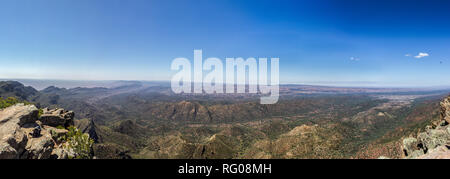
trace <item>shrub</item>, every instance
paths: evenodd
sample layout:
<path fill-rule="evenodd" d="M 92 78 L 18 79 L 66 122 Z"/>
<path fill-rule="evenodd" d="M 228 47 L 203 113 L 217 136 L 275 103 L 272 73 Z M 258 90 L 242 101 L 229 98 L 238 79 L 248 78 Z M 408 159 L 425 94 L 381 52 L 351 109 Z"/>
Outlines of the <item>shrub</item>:
<path fill-rule="evenodd" d="M 43 109 L 39 108 L 38 111 L 38 118 L 40 118 L 43 113 Z"/>
<path fill-rule="evenodd" d="M 9 97 L 5 99 L 4 98 L 0 98 L 0 109 L 6 108 L 14 105 L 18 103 L 24 103 L 26 105 L 31 104 L 31 103 L 24 100 L 21 101 L 14 97 Z"/>
<path fill-rule="evenodd" d="M 75 127 L 71 126 L 69 127 L 68 128 L 68 132 L 63 138 L 63 140 L 67 141 L 68 145 L 67 144 L 68 148 L 74 151 L 76 155 L 75 158 L 80 159 L 88 159 L 92 158 L 92 147 L 94 142 L 89 136 L 89 134 L 83 133 L 78 129 Z"/>
<path fill-rule="evenodd" d="M 19 103 L 19 102 L 16 98 L 12 97 L 9 97 L 5 99 L 1 98 L 0 99 L 0 107 L 1 109 L 6 108 L 15 104 Z"/>

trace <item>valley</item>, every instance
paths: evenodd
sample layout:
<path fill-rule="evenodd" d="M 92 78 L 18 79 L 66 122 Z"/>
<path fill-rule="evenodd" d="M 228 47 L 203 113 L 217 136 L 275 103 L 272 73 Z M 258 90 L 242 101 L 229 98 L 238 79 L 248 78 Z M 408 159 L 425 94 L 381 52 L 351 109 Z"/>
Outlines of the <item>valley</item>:
<path fill-rule="evenodd" d="M 35 104 L 39 107 L 62 108 L 73 110 L 75 114 L 75 125 L 84 132 L 88 133 L 94 141 L 94 153 L 97 158 L 206 158 L 210 159 L 219 158 L 372 158 L 383 156 L 393 158 L 402 158 L 402 153 L 400 148 L 402 138 L 416 133 L 439 118 L 439 103 L 450 91 L 441 89 L 394 89 L 326 87 L 320 86 L 285 85 L 280 86 L 280 99 L 278 103 L 270 105 L 259 104 L 259 96 L 242 94 L 234 95 L 178 95 L 172 93 L 168 84 L 156 82 L 117 82 L 106 87 L 90 87 L 62 88 L 51 86 L 38 91 L 31 87 L 27 87 L 17 82 L 0 82 L 0 96 L 4 98 L 12 96 Z"/>

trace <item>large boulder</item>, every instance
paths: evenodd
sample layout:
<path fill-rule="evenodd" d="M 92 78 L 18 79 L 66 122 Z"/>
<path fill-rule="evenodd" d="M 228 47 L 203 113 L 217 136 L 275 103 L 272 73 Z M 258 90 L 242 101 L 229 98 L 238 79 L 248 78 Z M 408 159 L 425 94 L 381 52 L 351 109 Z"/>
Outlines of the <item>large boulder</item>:
<path fill-rule="evenodd" d="M 420 142 L 416 138 L 410 137 L 403 140 L 403 151 L 405 156 L 412 157 L 417 157 L 424 154 L 424 150 L 421 148 L 420 147 Z"/>
<path fill-rule="evenodd" d="M 429 150 L 442 146 L 446 145 L 448 140 L 449 140 L 450 134 L 445 129 L 441 129 L 437 128 L 439 129 L 433 129 L 429 130 L 426 132 L 420 133 L 417 138 L 420 142 L 423 147 L 426 151 Z"/>
<path fill-rule="evenodd" d="M 66 127 L 73 126 L 74 124 L 73 117 L 74 119 L 74 113 L 73 111 L 69 111 L 62 109 L 59 108 L 53 109 L 44 108 L 42 114 L 39 118 L 39 121 L 41 121 L 43 125 L 46 125 L 54 127 L 59 127 L 57 126 Z"/>
<path fill-rule="evenodd" d="M 27 123 L 32 123 L 36 121 L 38 114 L 38 109 L 33 105 L 25 105 L 21 103 L 12 106 L 4 109 L 0 111 L 0 124 L 10 122 L 18 125 L 21 126 Z"/>
<path fill-rule="evenodd" d="M 22 158 L 33 159 L 46 159 L 50 158 L 50 156 L 53 150 L 54 146 L 54 142 L 52 141 L 52 137 L 47 134 L 45 136 L 37 138 L 31 138 L 26 147 L 26 152 L 22 157 Z"/>
<path fill-rule="evenodd" d="M 38 109 L 32 105 L 17 104 L 7 108 L 0 111 L 0 159 L 7 158 L 20 158 L 20 156 L 25 150 L 28 140 L 27 132 L 26 130 L 27 124 L 35 123 L 38 113 Z"/>

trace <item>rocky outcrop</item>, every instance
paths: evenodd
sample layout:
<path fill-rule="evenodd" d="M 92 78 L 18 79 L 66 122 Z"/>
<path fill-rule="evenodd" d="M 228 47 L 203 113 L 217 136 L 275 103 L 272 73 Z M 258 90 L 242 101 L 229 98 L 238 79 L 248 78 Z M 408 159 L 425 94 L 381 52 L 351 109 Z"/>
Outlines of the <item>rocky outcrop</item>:
<path fill-rule="evenodd" d="M 72 111 L 68 111 L 59 108 L 53 109 L 44 108 L 42 114 L 39 118 L 43 125 L 55 126 L 59 126 L 66 127 L 73 126 L 74 124 L 73 117 L 74 119 L 74 112 Z"/>
<path fill-rule="evenodd" d="M 161 116 L 172 120 L 178 120 L 199 121 L 208 121 L 212 120 L 210 113 L 206 107 L 198 103 L 194 102 L 185 101 L 181 101 L 181 102 L 169 105 L 169 106 L 165 108 L 169 111 L 165 112 L 166 116 Z"/>
<path fill-rule="evenodd" d="M 34 106 L 27 106 L 20 104 L 5 109 L 0 112 L 0 159 L 11 158 L 21 158 L 23 155 L 29 139 L 27 132 L 27 129 L 33 127 L 33 125 L 27 125 L 29 124 L 33 124 L 37 118 L 38 113 L 38 109 Z"/>
<path fill-rule="evenodd" d="M 39 110 L 33 105 L 16 104 L 16 105 L 0 110 L 0 159 L 38 159 L 61 158 L 69 158 L 75 155 L 72 151 L 66 149 L 64 141 L 59 140 L 60 137 L 66 134 L 68 130 L 57 126 L 63 124 L 64 126 L 73 123 L 73 112 L 68 112 L 61 109 L 51 110 L 46 109 L 44 112 L 45 116 L 38 117 Z"/>
<path fill-rule="evenodd" d="M 417 137 L 409 137 L 403 140 L 402 148 L 404 153 L 404 157 L 407 158 L 435 159 L 444 158 L 450 158 L 450 127 L 449 123 L 450 117 L 450 96 L 443 100 L 440 104 L 441 108 L 441 119 L 439 123 L 435 126 L 427 126 L 425 132 L 418 133 Z"/>
<path fill-rule="evenodd" d="M 445 98 L 440 104 L 441 108 L 441 119 L 444 120 L 447 124 L 450 123 L 450 97 Z"/>

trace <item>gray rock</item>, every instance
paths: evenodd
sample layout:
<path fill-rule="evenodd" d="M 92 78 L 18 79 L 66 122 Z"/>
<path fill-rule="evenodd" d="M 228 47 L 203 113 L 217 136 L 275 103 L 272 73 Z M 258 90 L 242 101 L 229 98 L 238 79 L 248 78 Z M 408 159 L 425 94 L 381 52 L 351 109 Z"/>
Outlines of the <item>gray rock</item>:
<path fill-rule="evenodd" d="M 0 159 L 14 159 L 18 157 L 16 149 L 12 148 L 11 146 L 5 143 L 0 143 Z"/>
<path fill-rule="evenodd" d="M 37 125 L 30 134 L 32 137 L 37 137 L 41 136 L 41 127 L 38 125 Z"/>
<path fill-rule="evenodd" d="M 444 146 L 448 143 L 450 135 L 447 131 L 448 128 L 441 128 L 439 129 L 431 129 L 426 132 L 419 133 L 417 137 L 418 138 L 407 138 L 403 140 L 403 145 L 402 147 L 406 158 L 418 158 L 423 155 L 428 153 L 436 148 L 443 146 Z"/>
<path fill-rule="evenodd" d="M 38 109 L 33 105 L 25 105 L 21 103 L 20 103 L 2 110 L 0 112 L 0 124 L 8 123 L 9 122 L 17 124 L 20 126 L 22 126 L 27 123 L 33 123 L 36 121 L 38 114 Z"/>
<path fill-rule="evenodd" d="M 410 138 L 407 138 L 403 140 L 403 144 L 402 146 L 405 156 L 407 157 L 411 156 L 414 151 L 419 150 L 418 146 L 419 142 L 416 138 L 408 137 Z"/>
<path fill-rule="evenodd" d="M 59 129 L 51 127 L 47 127 L 49 128 L 46 130 L 50 131 L 50 133 L 53 139 L 56 143 L 59 143 L 64 142 L 60 139 L 69 132 L 67 131 L 69 130 L 63 129 Z"/>
<path fill-rule="evenodd" d="M 418 134 L 417 138 L 408 138 L 404 139 L 402 147 L 406 158 L 450 158 L 450 151 L 447 150 L 450 143 L 450 124 L 449 126 L 450 118 L 450 97 L 446 97 L 440 104 L 441 108 L 441 121 L 437 122 L 435 128 L 431 127 L 427 127 L 425 131 Z"/>
<path fill-rule="evenodd" d="M 447 134 L 446 130 L 431 130 L 428 132 L 424 133 L 420 133 L 418 136 L 418 140 L 423 144 L 423 148 L 426 150 L 433 149 L 439 146 L 445 145 L 447 143 L 448 133 Z"/>
<path fill-rule="evenodd" d="M 420 150 L 416 150 L 411 153 L 407 158 L 416 158 L 421 156 L 425 154 L 425 153 L 421 148 Z"/>
<path fill-rule="evenodd" d="M 446 121 L 447 125 L 448 124 L 450 123 L 450 97 L 445 98 L 441 103 L 440 101 L 441 111 L 440 109 L 441 119 L 445 121 Z"/>
<path fill-rule="evenodd" d="M 51 155 L 54 157 L 52 158 L 59 159 L 70 159 L 75 157 L 75 152 L 73 150 L 61 147 L 54 149 Z"/>
<path fill-rule="evenodd" d="M 423 159 L 449 159 L 450 157 L 450 150 L 445 146 L 440 146 L 436 148 L 431 150 L 426 154 L 418 157 L 416 158 Z"/>
<path fill-rule="evenodd" d="M 69 158 L 76 155 L 73 151 L 57 148 L 65 145 L 60 141 L 57 146 L 53 137 L 58 138 L 64 135 L 68 132 L 66 129 L 58 129 L 47 124 L 52 124 L 57 126 L 61 124 L 62 126 L 73 125 L 73 112 L 61 109 L 49 110 L 45 110 L 43 121 L 38 121 L 38 109 L 32 105 L 17 104 L 13 106 L 0 110 L 0 159 L 50 159 L 55 153 L 58 158 Z M 40 130 L 40 135 L 32 135 L 37 134 L 36 130 Z M 53 131 L 54 136 L 53 136 L 51 131 Z"/>
<path fill-rule="evenodd" d="M 0 158 L 20 158 L 20 155 L 24 152 L 28 139 L 26 129 L 21 127 L 27 124 L 33 123 L 37 120 L 38 110 L 34 105 L 28 105 L 18 104 L 13 106 L 6 108 L 0 111 Z"/>
<path fill-rule="evenodd" d="M 74 119 L 74 112 L 72 111 L 67 111 L 63 109 L 57 109 L 59 108 L 53 109 L 49 109 L 45 108 L 44 110 L 43 108 L 43 114 L 40 116 L 39 121 L 41 121 L 43 125 L 47 125 L 49 126 L 56 127 L 60 126 L 65 127 L 73 126 L 74 124 L 73 117 Z"/>
<path fill-rule="evenodd" d="M 52 140 L 51 136 L 47 135 L 37 138 L 33 138 L 28 142 L 26 147 L 27 153 L 27 154 L 26 158 L 31 159 L 46 159 L 50 158 L 50 156 L 54 147 L 54 144 Z"/>

